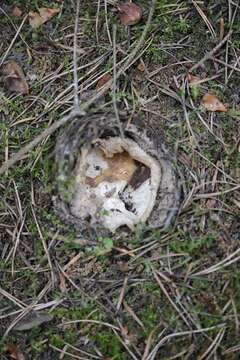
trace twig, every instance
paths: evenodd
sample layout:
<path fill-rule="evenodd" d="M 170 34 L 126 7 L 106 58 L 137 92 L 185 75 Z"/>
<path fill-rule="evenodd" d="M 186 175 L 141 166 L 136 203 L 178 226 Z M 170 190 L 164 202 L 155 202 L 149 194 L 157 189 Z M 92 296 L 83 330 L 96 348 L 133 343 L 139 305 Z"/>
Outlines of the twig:
<path fill-rule="evenodd" d="M 104 3 L 105 20 L 106 28 L 106 29 L 110 45 L 112 45 L 112 41 L 109 29 L 108 18 L 108 14 L 107 1 L 105 0 Z"/>
<path fill-rule="evenodd" d="M 199 334 L 211 331 L 217 329 L 225 328 L 227 324 L 223 323 L 222 324 L 216 325 L 211 327 L 199 329 L 200 330 L 185 331 L 173 333 L 169 334 L 162 338 L 149 355 L 147 359 L 148 360 L 154 359 L 153 358 L 153 354 L 157 352 L 160 348 L 162 346 L 171 339 L 179 337 L 182 337 L 190 335 L 191 336 L 195 334 Z"/>
<path fill-rule="evenodd" d="M 166 297 L 172 306 L 177 312 L 187 326 L 191 329 L 191 327 L 188 321 L 181 310 L 180 310 L 172 299 L 172 298 L 167 291 L 160 279 L 160 278 L 153 268 L 152 267 L 152 271 L 155 278 L 159 286 Z"/>
<path fill-rule="evenodd" d="M 118 74 L 120 75 L 128 69 L 132 64 L 132 62 L 134 62 L 135 57 L 142 46 L 145 40 L 147 34 L 151 25 L 152 19 L 154 12 L 156 4 L 156 0 L 152 0 L 152 2 L 149 13 L 148 17 L 147 22 L 143 31 L 140 39 L 138 43 L 130 55 L 127 62 L 124 65 L 119 71 Z"/>
<path fill-rule="evenodd" d="M 0 62 L 0 66 L 2 65 L 9 53 L 12 47 L 20 32 L 28 16 L 27 14 L 22 21 L 18 29 L 7 50 L 3 56 Z M 1 7 L 0 10 L 2 10 Z"/>
<path fill-rule="evenodd" d="M 124 138 L 124 134 L 121 122 L 120 121 L 119 115 L 117 107 L 116 92 L 116 52 L 116 26 L 114 23 L 113 28 L 113 93 L 112 91 L 113 104 L 115 115 L 119 129 L 122 140 Z"/>
<path fill-rule="evenodd" d="M 239 60 L 239 57 L 236 62 L 232 65 L 223 61 L 219 59 L 214 59 L 214 61 L 223 65 L 226 67 L 227 67 L 235 71 L 240 72 L 240 68 L 235 66 L 239 65 L 238 64 Z"/>
<path fill-rule="evenodd" d="M 194 65 L 190 68 L 189 72 L 191 72 L 200 66 L 203 65 L 204 62 L 212 57 L 226 42 L 232 34 L 232 30 L 231 29 L 228 33 L 219 44 L 214 47 L 211 51 L 206 54 L 205 55 L 198 63 Z"/>
<path fill-rule="evenodd" d="M 4 174 L 7 169 L 8 169 L 23 158 L 25 154 L 26 154 L 31 151 L 31 150 L 48 136 L 55 132 L 58 128 L 62 126 L 71 120 L 72 118 L 77 117 L 81 115 L 78 111 L 74 110 L 73 111 L 64 117 L 60 120 L 51 125 L 50 127 L 46 129 L 29 143 L 23 147 L 6 162 L 0 167 L 0 175 Z"/>
<path fill-rule="evenodd" d="M 200 6 L 199 6 L 195 0 L 192 0 L 192 2 L 196 9 L 199 14 L 202 18 L 210 32 L 213 38 L 217 37 L 216 36 L 216 33 L 211 23 L 208 19 L 206 15 L 204 13 Z"/>
<path fill-rule="evenodd" d="M 54 285 L 56 281 L 56 279 L 52 262 L 48 249 L 47 245 L 41 230 L 39 224 L 37 220 L 36 214 L 33 207 L 31 205 L 31 208 L 33 216 L 37 229 L 39 236 L 41 240 L 46 257 L 48 261 L 49 266 L 51 273 L 51 281 L 52 289 L 54 289 Z"/>
<path fill-rule="evenodd" d="M 74 33 L 74 37 L 73 56 L 73 63 L 74 81 L 74 107 L 77 111 L 81 112 L 80 107 L 78 92 L 78 84 L 77 65 L 77 40 L 78 26 L 79 12 L 80 4 L 80 0 L 77 1 L 76 9 L 75 26 Z M 85 115 L 84 111 L 82 115 Z"/>
<path fill-rule="evenodd" d="M 126 276 L 123 282 L 123 284 L 120 294 L 118 302 L 116 308 L 117 312 L 119 311 L 123 301 L 125 294 L 128 281 L 128 276 Z"/>
<path fill-rule="evenodd" d="M 81 323 L 88 323 L 95 324 L 108 327 L 109 328 L 119 331 L 121 330 L 116 326 L 106 322 L 96 320 L 86 319 L 77 319 L 79 320 L 75 320 L 64 322 L 60 325 L 64 327 L 66 325 Z"/>
<path fill-rule="evenodd" d="M 237 185 L 229 189 L 221 191 L 209 193 L 204 193 L 196 195 L 195 196 L 194 198 L 197 199 L 206 199 L 218 196 L 220 196 L 227 193 L 235 191 L 240 189 L 240 184 Z"/>
<path fill-rule="evenodd" d="M 190 276 L 191 278 L 197 276 L 201 276 L 208 275 L 214 272 L 221 270 L 226 267 L 227 267 L 233 263 L 234 263 L 240 260 L 240 256 L 236 256 L 240 253 L 240 248 L 238 248 L 238 249 L 228 256 L 219 262 L 214 265 L 213 265 L 208 268 L 203 270 L 196 273 L 191 273 Z"/>
<path fill-rule="evenodd" d="M 24 214 L 24 216 L 21 220 L 20 218 L 21 222 L 20 227 L 17 234 L 16 238 L 14 240 L 14 246 L 12 256 L 12 264 L 11 268 L 12 276 L 14 276 L 14 264 L 16 253 L 20 240 L 20 235 L 21 237 L 23 227 L 25 223 L 25 219 L 26 217 Z"/>
<path fill-rule="evenodd" d="M 226 331 L 226 328 L 221 328 L 217 335 L 213 341 L 210 345 L 204 352 L 203 354 L 199 356 L 198 360 L 210 359 L 215 352 L 218 347 L 220 346 L 221 342 L 222 339 Z"/>

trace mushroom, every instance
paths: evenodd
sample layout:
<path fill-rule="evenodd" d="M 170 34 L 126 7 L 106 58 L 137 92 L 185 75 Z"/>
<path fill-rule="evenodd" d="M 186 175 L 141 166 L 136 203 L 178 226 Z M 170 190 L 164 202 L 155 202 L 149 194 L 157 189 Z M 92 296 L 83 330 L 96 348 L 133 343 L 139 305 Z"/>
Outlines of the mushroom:
<path fill-rule="evenodd" d="M 57 193 L 55 199 L 55 207 L 63 220 L 72 224 L 81 231 L 92 229 L 105 233 L 113 233 L 127 226 L 131 231 L 138 223 L 145 223 L 152 228 L 165 227 L 169 225 L 177 212 L 180 202 L 180 190 L 178 177 L 169 156 L 162 143 L 156 131 L 152 131 L 148 128 L 132 125 L 125 128 L 123 138 L 119 136 L 119 131 L 113 114 L 96 114 L 86 116 L 84 128 L 78 121 L 74 121 L 64 132 L 56 144 L 57 184 Z"/>

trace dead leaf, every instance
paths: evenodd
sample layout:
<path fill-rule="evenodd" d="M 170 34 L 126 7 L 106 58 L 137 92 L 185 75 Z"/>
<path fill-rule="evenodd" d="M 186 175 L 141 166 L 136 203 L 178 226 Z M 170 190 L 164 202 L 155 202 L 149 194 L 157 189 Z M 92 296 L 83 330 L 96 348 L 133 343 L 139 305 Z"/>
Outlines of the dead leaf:
<path fill-rule="evenodd" d="M 25 358 L 23 354 L 19 348 L 18 345 L 12 343 L 8 343 L 4 348 L 4 351 L 7 353 L 9 353 L 11 359 L 18 360 L 25 360 Z"/>
<path fill-rule="evenodd" d="M 126 273 L 124 272 L 129 272 L 129 264 L 130 263 L 121 261 L 117 264 L 118 266 L 118 268 L 121 272 Z"/>
<path fill-rule="evenodd" d="M 226 107 L 224 105 L 215 95 L 211 93 L 208 93 L 204 95 L 202 99 L 202 106 L 206 108 L 208 111 L 215 112 L 226 112 L 228 111 Z"/>
<path fill-rule="evenodd" d="M 29 92 L 29 87 L 27 83 L 23 72 L 20 66 L 13 60 L 12 60 L 3 65 L 3 67 L 2 72 L 4 76 L 4 84 L 7 90 L 18 93 L 24 94 L 28 94 Z"/>
<path fill-rule="evenodd" d="M 16 6 L 15 5 L 12 11 L 12 16 L 19 17 L 22 15 L 22 12 L 20 8 Z"/>
<path fill-rule="evenodd" d="M 29 13 L 29 23 L 32 28 L 37 28 L 41 26 L 43 24 L 48 21 L 54 16 L 59 13 L 60 9 L 54 8 L 49 8 L 41 7 L 43 8 L 39 8 L 39 13 L 31 11 Z"/>
<path fill-rule="evenodd" d="M 126 26 L 133 25 L 137 23 L 141 20 L 142 14 L 142 8 L 138 5 L 132 2 L 127 2 L 118 5 L 118 9 L 120 14 L 120 20 L 122 25 Z"/>
<path fill-rule="evenodd" d="M 187 76 L 187 80 L 190 86 L 193 86 L 198 85 L 201 80 L 199 77 L 194 76 L 189 73 Z"/>
<path fill-rule="evenodd" d="M 130 345 L 136 343 L 137 338 L 136 334 L 133 334 L 135 333 L 129 331 L 129 330 L 126 326 L 122 326 L 121 329 L 121 334 L 123 338 L 125 343 L 128 345 Z"/>
<path fill-rule="evenodd" d="M 61 273 L 59 273 L 59 277 L 60 281 L 59 286 L 61 293 L 66 293 L 67 290 L 66 285 L 66 280 L 65 276 Z"/>
<path fill-rule="evenodd" d="M 137 67 L 137 68 L 140 72 L 144 72 L 145 70 L 145 64 L 142 62 L 140 62 Z"/>
<path fill-rule="evenodd" d="M 206 208 L 210 210 L 215 208 L 217 207 L 217 203 L 216 199 L 207 199 L 205 204 Z"/>
<path fill-rule="evenodd" d="M 112 79 L 111 75 L 110 74 L 106 74 L 102 76 L 97 83 L 96 88 L 96 90 L 100 90 L 108 81 Z M 111 89 L 111 86 L 109 86 L 109 89 Z M 106 95 L 106 92 L 105 93 Z"/>

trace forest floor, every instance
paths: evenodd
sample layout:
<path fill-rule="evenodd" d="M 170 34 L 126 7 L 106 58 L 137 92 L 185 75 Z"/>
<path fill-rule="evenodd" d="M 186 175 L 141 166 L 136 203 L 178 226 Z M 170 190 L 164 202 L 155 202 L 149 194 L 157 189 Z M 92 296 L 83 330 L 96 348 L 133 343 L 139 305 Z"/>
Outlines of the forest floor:
<path fill-rule="evenodd" d="M 64 131 L 64 126 L 46 137 L 3 174 L 0 178 L 0 345 L 1 359 L 32 360 L 63 359 L 141 360 L 199 359 L 240 359 L 240 217 L 240 86 L 240 5 L 238 0 L 200 1 L 157 0 L 154 14 L 147 36 L 133 63 L 117 81 L 117 105 L 129 120 L 142 116 L 157 128 L 165 145 L 174 158 L 181 177 L 182 194 L 181 205 L 177 218 L 167 231 L 150 230 L 143 226 L 122 236 L 114 235 L 112 239 L 96 238 L 95 245 L 60 220 L 53 209 L 52 198 L 54 183 L 54 148 L 58 135 Z M 3 0 L 0 5 L 0 62 L 15 60 L 23 70 L 30 90 L 24 95 L 10 92 L 4 85 L 4 75 L 0 79 L 0 165 L 49 127 L 60 120 L 72 107 L 73 91 L 73 60 L 72 56 L 75 15 L 75 1 L 15 0 L 14 4 L 23 12 L 17 16 L 12 15 L 13 1 Z M 128 31 L 119 21 L 118 15 L 110 1 L 81 1 L 78 36 L 78 74 L 82 101 L 95 93 L 98 82 L 106 73 L 112 75 L 113 61 L 113 24 L 117 25 L 116 50 L 117 62 L 125 60 L 144 30 L 151 4 L 150 0 L 137 0 L 144 10 L 142 20 Z M 32 29 L 26 14 L 44 7 L 60 9 L 59 13 L 37 29 Z M 228 112 L 209 112 L 202 105 L 202 97 L 210 91 L 227 107 Z M 90 112 L 109 110 L 114 105 L 110 91 L 103 102 L 92 104 Z M 193 86 L 189 71 L 199 83 Z"/>

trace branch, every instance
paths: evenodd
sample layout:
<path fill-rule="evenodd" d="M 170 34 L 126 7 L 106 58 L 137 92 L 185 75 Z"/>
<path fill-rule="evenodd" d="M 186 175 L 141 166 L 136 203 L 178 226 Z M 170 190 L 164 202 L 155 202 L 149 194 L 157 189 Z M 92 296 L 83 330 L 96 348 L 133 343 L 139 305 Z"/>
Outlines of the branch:
<path fill-rule="evenodd" d="M 221 42 L 212 49 L 212 50 L 205 54 L 205 56 L 196 64 L 192 66 L 189 70 L 189 72 L 191 72 L 200 66 L 207 60 L 211 58 L 212 58 L 213 55 L 222 47 L 232 34 L 232 30 L 230 30 L 227 35 L 223 38 Z"/>

